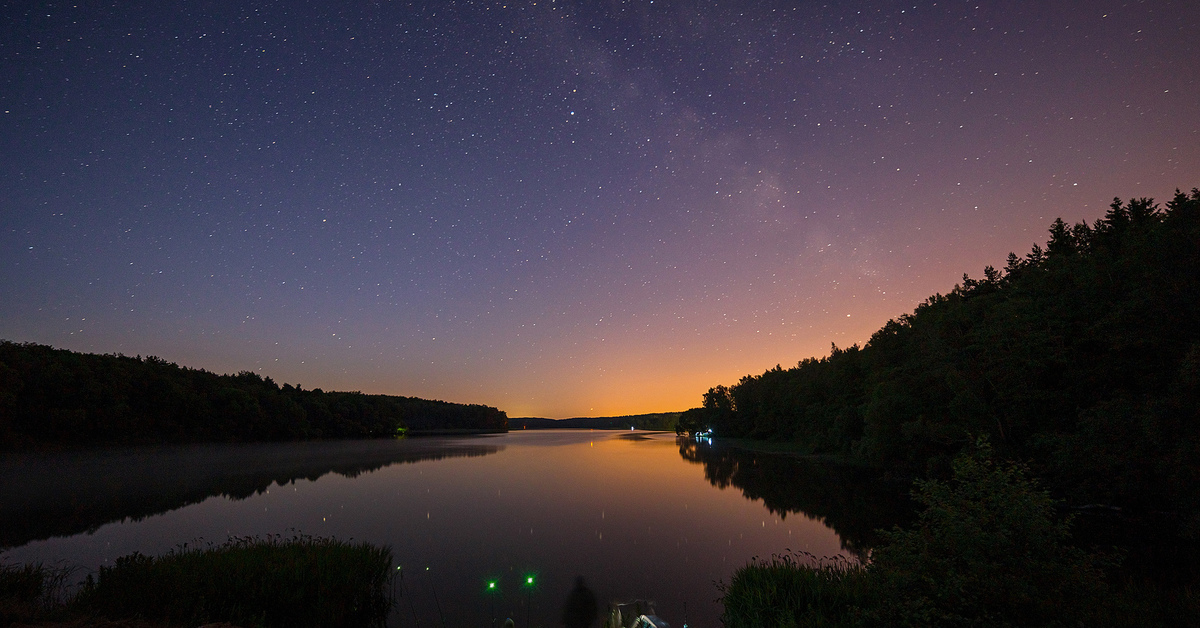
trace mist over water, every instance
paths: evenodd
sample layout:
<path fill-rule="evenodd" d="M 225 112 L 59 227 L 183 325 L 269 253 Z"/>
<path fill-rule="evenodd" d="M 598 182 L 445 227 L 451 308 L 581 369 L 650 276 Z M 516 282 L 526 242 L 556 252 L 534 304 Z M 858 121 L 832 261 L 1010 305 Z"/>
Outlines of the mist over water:
<path fill-rule="evenodd" d="M 485 437 L 249 445 L 206 445 L 27 456 L 4 462 L 0 530 L 8 550 L 0 558 L 9 562 L 34 561 L 79 565 L 81 575 L 128 553 L 161 554 L 183 543 L 221 543 L 231 536 L 308 534 L 390 545 L 396 559 L 398 604 L 390 625 L 489 625 L 492 614 L 538 625 L 556 625 L 577 576 L 583 576 L 604 609 L 612 600 L 653 599 L 658 614 L 677 626 L 716 626 L 720 612 L 718 583 L 753 558 L 789 551 L 853 558 L 861 543 L 861 523 L 892 516 L 860 511 L 864 500 L 850 475 L 782 456 L 741 452 L 660 433 L 560 430 L 519 432 Z M 824 521 L 846 530 L 844 538 Z"/>

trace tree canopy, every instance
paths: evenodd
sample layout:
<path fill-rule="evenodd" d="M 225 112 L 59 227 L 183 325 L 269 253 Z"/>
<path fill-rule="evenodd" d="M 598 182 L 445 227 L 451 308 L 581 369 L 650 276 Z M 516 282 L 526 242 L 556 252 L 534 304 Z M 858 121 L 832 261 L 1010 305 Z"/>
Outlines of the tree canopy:
<path fill-rule="evenodd" d="M 0 341 L 0 446 L 13 447 L 39 443 L 89 444 L 104 443 L 223 442 L 270 441 L 327 438 L 367 438 L 396 436 L 398 430 L 463 429 L 506 430 L 507 415 L 496 408 L 398 396 L 312 390 L 286 384 L 280 386 L 271 379 L 249 371 L 227 376 L 180 366 L 155 357 L 84 354 L 35 344 Z"/>
<path fill-rule="evenodd" d="M 805 359 L 792 368 L 776 368 L 707 391 L 702 406 L 682 415 L 681 425 L 706 424 L 719 435 L 793 441 L 808 452 L 837 454 L 875 466 L 912 473 L 947 472 L 954 455 L 981 435 L 988 437 L 1001 457 L 1030 461 L 1032 471 L 1054 491 L 1075 505 L 1102 504 L 1178 513 L 1182 535 L 1194 538 L 1200 531 L 1200 189 L 1179 193 L 1162 207 L 1149 199 L 1114 200 L 1105 216 L 1092 224 L 1053 222 L 1046 248 L 1036 245 L 1023 257 L 1010 253 L 1004 268 L 985 267 L 982 278 L 968 277 L 947 294 L 934 294 L 909 313 L 888 322 L 863 346 L 835 347 L 828 357 Z"/>

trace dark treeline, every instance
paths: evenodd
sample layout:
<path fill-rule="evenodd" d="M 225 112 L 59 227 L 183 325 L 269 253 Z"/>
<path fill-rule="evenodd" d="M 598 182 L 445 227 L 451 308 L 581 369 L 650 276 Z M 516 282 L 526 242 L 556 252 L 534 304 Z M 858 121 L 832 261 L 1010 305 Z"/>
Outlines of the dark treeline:
<path fill-rule="evenodd" d="M 445 429 L 506 430 L 507 415 L 496 408 L 396 396 L 310 390 L 287 384 L 281 385 L 248 370 L 235 375 L 218 375 L 204 370 L 182 367 L 155 357 L 83 354 L 36 344 L 0 341 L 0 446 L 17 447 L 40 443 L 85 444 L 113 444 L 274 441 L 325 438 L 365 438 L 394 436 L 400 427 L 415 430 Z"/>
<path fill-rule="evenodd" d="M 1200 532 L 1200 189 L 1189 194 L 1179 193 L 1162 208 L 1149 199 L 1115 200 L 1107 214 L 1093 224 L 1053 222 L 1047 247 L 1035 246 L 1024 258 L 1011 253 L 1003 270 L 986 267 L 981 280 L 967 277 L 948 294 L 931 296 L 912 313 L 886 323 L 863 347 L 836 348 L 824 359 L 807 359 L 790 369 L 775 368 L 708 391 L 702 406 L 682 415 L 679 429 L 712 427 L 718 436 L 741 436 L 792 441 L 808 452 L 833 454 L 913 476 L 946 474 L 953 455 L 980 436 L 988 438 L 1001 457 L 1026 461 L 1046 486 L 1073 506 L 1119 506 L 1125 511 L 1171 513 L 1180 536 L 1195 539 Z"/>
<path fill-rule="evenodd" d="M 510 429 L 627 429 L 633 427 L 637 429 L 669 431 L 675 429 L 677 420 L 681 413 L 676 412 L 656 413 L 610 417 L 580 417 L 564 419 L 553 419 L 533 417 L 509 418 Z"/>

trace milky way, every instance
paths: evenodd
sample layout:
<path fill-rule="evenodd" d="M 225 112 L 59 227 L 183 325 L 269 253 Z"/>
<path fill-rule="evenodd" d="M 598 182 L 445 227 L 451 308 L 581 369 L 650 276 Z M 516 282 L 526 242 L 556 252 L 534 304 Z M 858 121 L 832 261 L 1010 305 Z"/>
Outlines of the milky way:
<path fill-rule="evenodd" d="M 577 416 L 677 410 L 697 405 L 706 388 L 857 342 L 928 296 L 1042 241 L 1053 218 L 1095 220 L 1115 196 L 1157 197 L 1200 184 L 1200 4 L 1182 1 L 706 3 L 540 1 L 536 2 L 326 3 L 6 3 L 0 16 L 0 337 L 92 352 L 151 355 L 219 372 L 251 370 L 306 387 L 400 394 L 495 405 L 515 416 Z"/>

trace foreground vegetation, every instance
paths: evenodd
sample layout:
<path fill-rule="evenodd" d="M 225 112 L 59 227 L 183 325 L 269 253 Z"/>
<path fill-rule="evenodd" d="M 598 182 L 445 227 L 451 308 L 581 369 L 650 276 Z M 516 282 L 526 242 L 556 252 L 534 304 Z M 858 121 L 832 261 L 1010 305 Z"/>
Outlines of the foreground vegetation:
<path fill-rule="evenodd" d="M 1088 552 L 1069 544 L 1070 517 L 1060 517 L 1049 494 L 1030 479 L 1026 467 L 994 461 L 987 441 L 954 460 L 952 479 L 918 481 L 914 497 L 924 507 L 913 527 L 890 530 L 865 564 L 837 561 L 824 564 L 810 556 L 778 556 L 740 568 L 723 591 L 724 625 L 730 628 L 773 626 L 1105 626 L 1193 626 L 1200 618 L 1200 595 L 1190 587 L 1168 590 L 1107 576 L 1104 569 L 1120 562 L 1121 555 Z"/>
<path fill-rule="evenodd" d="M 0 447 L 19 447 L 41 443 L 85 444 L 274 441 L 325 438 L 366 438 L 395 436 L 400 429 L 412 431 L 439 429 L 506 430 L 507 414 L 495 408 L 397 396 L 301 389 L 246 370 L 236 375 L 219 375 L 203 370 L 184 367 L 153 357 L 83 354 L 36 344 L 0 341 Z"/>
<path fill-rule="evenodd" d="M 392 556 L 390 550 L 363 543 L 355 544 L 325 538 L 297 537 L 286 539 L 271 537 L 264 539 L 237 539 L 220 546 L 201 548 L 182 547 L 162 557 L 153 558 L 138 554 L 122 557 L 112 567 L 103 567 L 72 595 L 65 594 L 69 572 L 37 565 L 5 566 L 0 569 L 0 625 L 14 622 L 140 619 L 158 624 L 187 625 L 226 622 L 245 627 L 330 626 L 383 626 L 393 603 L 390 592 Z"/>

